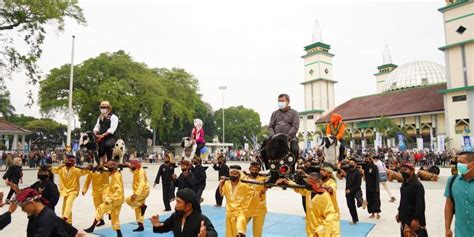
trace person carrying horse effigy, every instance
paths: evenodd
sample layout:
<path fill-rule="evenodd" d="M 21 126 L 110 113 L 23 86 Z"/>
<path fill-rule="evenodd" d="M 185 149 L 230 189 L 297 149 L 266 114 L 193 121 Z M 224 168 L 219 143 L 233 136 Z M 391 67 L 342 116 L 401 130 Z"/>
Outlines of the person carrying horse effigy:
<path fill-rule="evenodd" d="M 100 104 L 100 115 L 95 126 L 93 130 L 94 134 L 96 137 L 98 145 L 98 151 L 99 159 L 107 155 L 107 160 L 112 160 L 113 149 L 117 140 L 114 135 L 117 129 L 119 123 L 119 119 L 116 115 L 112 113 L 112 107 L 108 101 L 102 101 Z"/>
<path fill-rule="evenodd" d="M 339 161 L 343 160 L 345 156 L 345 143 L 343 138 L 345 132 L 346 126 L 341 115 L 336 113 L 332 113 L 330 116 L 330 121 L 326 126 L 326 136 L 331 137 L 329 136 L 333 136 L 340 142 L 339 153 Z"/>

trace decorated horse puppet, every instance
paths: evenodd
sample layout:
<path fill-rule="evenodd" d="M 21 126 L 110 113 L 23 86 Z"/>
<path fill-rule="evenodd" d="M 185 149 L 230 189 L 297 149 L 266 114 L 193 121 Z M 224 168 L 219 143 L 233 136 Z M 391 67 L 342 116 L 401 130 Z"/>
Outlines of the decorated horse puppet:
<path fill-rule="evenodd" d="M 183 137 L 182 141 L 181 142 L 181 147 L 184 149 L 181 155 L 181 159 L 190 161 L 195 157 L 199 158 L 203 160 L 207 160 L 209 155 L 208 147 L 204 146 L 200 148 L 199 153 L 196 152 L 199 147 L 196 142 L 195 143 L 191 137 Z"/>
<path fill-rule="evenodd" d="M 330 136 L 328 137 L 323 137 L 319 146 L 320 150 L 322 148 L 324 160 L 324 162 L 331 163 L 329 164 L 335 165 L 338 163 L 338 159 L 340 151 L 340 142 L 334 136 Z"/>
<path fill-rule="evenodd" d="M 191 161 L 194 157 L 196 152 L 197 146 L 197 144 L 193 141 L 191 137 L 185 137 L 182 139 L 181 146 L 183 149 L 182 155 L 182 159 L 189 161 Z"/>
<path fill-rule="evenodd" d="M 288 178 L 294 180 L 296 176 L 296 172 L 295 165 L 298 158 L 291 152 L 289 144 L 287 135 L 279 133 L 272 136 L 265 140 L 262 145 L 260 151 L 260 161 L 263 165 L 265 169 L 270 170 L 270 176 L 269 183 L 273 184 L 280 178 Z"/>
<path fill-rule="evenodd" d="M 79 144 L 81 149 L 85 150 L 89 156 L 93 156 L 95 161 L 97 165 L 101 165 L 107 163 L 107 156 L 99 157 L 98 152 L 98 146 L 97 141 L 93 132 L 90 131 L 80 134 Z M 112 149 L 112 159 L 117 160 L 119 164 L 123 164 L 123 160 L 126 150 L 124 141 L 122 139 L 118 139 Z"/>

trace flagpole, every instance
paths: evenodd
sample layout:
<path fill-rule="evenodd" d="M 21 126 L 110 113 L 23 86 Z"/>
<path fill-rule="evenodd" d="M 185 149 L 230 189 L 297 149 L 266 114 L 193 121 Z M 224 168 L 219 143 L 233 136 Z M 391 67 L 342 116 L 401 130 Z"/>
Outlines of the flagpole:
<path fill-rule="evenodd" d="M 67 133 L 67 137 L 66 148 L 67 152 L 71 152 L 71 126 L 72 126 L 71 122 L 73 110 L 72 109 L 72 104 L 73 86 L 73 82 L 74 62 L 74 45 L 75 37 L 73 34 L 72 39 L 72 43 L 71 60 L 70 77 L 69 88 L 69 92 L 68 111 L 68 116 Z"/>

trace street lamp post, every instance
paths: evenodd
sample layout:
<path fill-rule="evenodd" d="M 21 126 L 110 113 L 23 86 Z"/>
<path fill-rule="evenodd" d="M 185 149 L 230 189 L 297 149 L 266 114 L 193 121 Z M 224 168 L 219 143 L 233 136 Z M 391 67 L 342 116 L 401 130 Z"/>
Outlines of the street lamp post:
<path fill-rule="evenodd" d="M 222 128 L 223 144 L 225 144 L 225 115 L 224 98 L 224 92 L 227 88 L 227 86 L 219 86 L 219 89 L 222 90 Z"/>
<path fill-rule="evenodd" d="M 72 112 L 72 105 L 73 85 L 73 80 L 74 60 L 74 43 L 75 37 L 73 34 L 72 39 L 72 45 L 71 60 L 70 79 L 69 87 L 68 110 L 68 119 L 67 134 L 66 149 L 69 153 L 71 150 L 71 136 L 72 126 L 71 122 L 73 110 Z"/>

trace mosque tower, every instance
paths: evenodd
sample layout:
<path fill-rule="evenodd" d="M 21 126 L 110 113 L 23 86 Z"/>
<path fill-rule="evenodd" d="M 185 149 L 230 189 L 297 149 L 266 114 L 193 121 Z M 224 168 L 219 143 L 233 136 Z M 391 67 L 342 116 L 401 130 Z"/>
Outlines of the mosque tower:
<path fill-rule="evenodd" d="M 438 9 L 443 15 L 445 37 L 445 45 L 439 48 L 444 53 L 445 57 L 447 88 L 438 92 L 444 95 L 444 105 L 446 134 L 448 139 L 446 139 L 446 147 L 459 149 L 462 148 L 468 150 L 467 146 L 470 142 L 471 150 L 474 143 L 474 16 L 473 12 L 474 6 L 474 0 L 448 0 L 445 7 Z"/>
<path fill-rule="evenodd" d="M 304 63 L 304 81 L 301 83 L 304 87 L 304 111 L 299 112 L 300 118 L 300 131 L 299 135 L 300 141 L 306 143 L 301 148 L 307 147 L 311 145 L 308 141 L 314 141 L 313 139 L 317 134 L 315 123 L 321 116 L 324 112 L 332 110 L 335 106 L 334 84 L 338 81 L 333 80 L 332 65 L 332 59 L 334 55 L 329 52 L 331 46 L 323 42 L 321 27 L 316 19 L 314 26 L 314 30 L 311 44 L 305 47 L 306 54 L 302 56 Z"/>
<path fill-rule="evenodd" d="M 373 75 L 377 78 L 376 79 L 377 93 L 381 93 L 383 92 L 383 88 L 384 82 L 386 78 L 391 72 L 397 68 L 397 65 L 393 64 L 392 62 L 390 50 L 388 46 L 389 45 L 385 45 L 383 53 L 383 64 L 377 67 L 378 71 L 379 72 Z"/>

